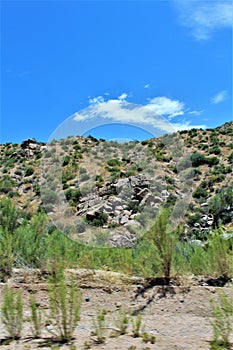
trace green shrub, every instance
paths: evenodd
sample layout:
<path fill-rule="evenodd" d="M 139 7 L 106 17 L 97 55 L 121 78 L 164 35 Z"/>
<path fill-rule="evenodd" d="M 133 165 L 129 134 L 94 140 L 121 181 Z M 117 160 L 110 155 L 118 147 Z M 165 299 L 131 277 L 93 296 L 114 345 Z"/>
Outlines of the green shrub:
<path fill-rule="evenodd" d="M 52 324 L 52 328 L 48 329 L 50 333 L 61 342 L 65 343 L 69 342 L 72 338 L 74 332 L 80 319 L 81 295 L 76 285 L 73 280 L 65 281 L 65 277 L 60 273 L 59 277 L 52 278 L 48 286 L 49 290 L 50 312 L 50 321 Z"/>
<path fill-rule="evenodd" d="M 121 309 L 118 310 L 118 314 L 115 320 L 115 326 L 117 327 L 117 331 L 118 331 L 120 335 L 123 335 L 127 333 L 127 329 L 129 324 L 129 317 L 126 310 L 121 308 Z"/>
<path fill-rule="evenodd" d="M 28 167 L 25 171 L 25 177 L 31 176 L 34 172 L 34 169 L 32 167 Z"/>
<path fill-rule="evenodd" d="M 209 264 L 209 268 L 212 274 L 216 275 L 217 277 L 221 277 L 225 279 L 229 279 L 232 275 L 233 271 L 233 266 L 232 264 L 233 258 L 232 254 L 230 250 L 230 240 L 225 240 L 221 233 L 221 229 L 219 227 L 209 238 L 209 244 L 207 253 L 208 253 Z"/>
<path fill-rule="evenodd" d="M 209 205 L 210 212 L 213 214 L 214 218 L 214 226 L 218 226 L 218 225 L 220 221 L 224 224 L 231 222 L 232 218 L 232 214 L 231 213 L 233 206 L 233 189 L 231 185 L 229 188 L 223 188 L 212 198 L 211 199 Z"/>
<path fill-rule="evenodd" d="M 232 164 L 233 164 L 233 153 L 232 151 L 228 158 L 229 163 Z"/>
<path fill-rule="evenodd" d="M 93 218 L 90 219 L 87 214 L 86 220 L 87 218 L 87 222 L 91 225 L 96 226 L 102 226 L 107 223 L 108 217 L 109 216 L 105 213 L 99 212 L 95 215 L 97 216 L 93 219 Z"/>
<path fill-rule="evenodd" d="M 149 239 L 153 242 L 157 250 L 158 256 L 157 258 L 161 265 L 162 272 L 163 276 L 168 284 L 169 284 L 175 249 L 176 244 L 178 240 L 178 231 L 171 228 L 169 224 L 170 216 L 170 212 L 168 209 L 162 208 L 158 216 L 154 225 L 150 230 L 147 235 Z"/>
<path fill-rule="evenodd" d="M 114 159 L 109 159 L 107 162 L 108 165 L 112 167 L 113 166 L 119 166 L 123 163 L 117 158 L 112 158 Z"/>
<path fill-rule="evenodd" d="M 206 157 L 204 155 L 197 152 L 195 154 L 194 152 L 191 156 L 191 160 L 192 166 L 197 167 L 206 163 Z"/>
<path fill-rule="evenodd" d="M 41 336 L 42 329 L 43 325 L 42 316 L 42 312 L 39 303 L 36 302 L 35 295 L 32 295 L 30 299 L 31 318 L 32 327 L 32 331 L 34 338 L 40 338 Z"/>
<path fill-rule="evenodd" d="M 63 166 L 67 166 L 69 164 L 70 160 L 70 156 L 65 156 L 64 160 L 63 161 Z"/>
<path fill-rule="evenodd" d="M 193 197 L 198 199 L 201 198 L 206 198 L 208 195 L 208 191 L 204 188 L 200 186 L 200 187 L 197 188 L 193 193 Z"/>
<path fill-rule="evenodd" d="M 80 189 L 69 189 L 65 191 L 65 194 L 66 198 L 68 201 L 71 200 L 76 204 L 77 204 L 81 196 L 82 196 L 81 191 Z"/>
<path fill-rule="evenodd" d="M 0 201 L 0 280 L 10 276 L 12 271 L 12 267 L 15 257 L 16 253 L 17 235 L 18 220 L 20 217 L 20 212 L 11 200 L 7 198 L 2 198 Z"/>
<path fill-rule="evenodd" d="M 106 323 L 105 316 L 106 312 L 107 311 L 103 310 L 99 312 L 98 313 L 95 319 L 94 317 L 93 320 L 94 329 L 93 336 L 94 334 L 97 338 L 97 342 L 100 343 L 100 344 L 105 342 L 106 336 Z"/>
<path fill-rule="evenodd" d="M 217 302 L 212 299 L 210 300 L 213 313 L 213 319 L 211 323 L 213 327 L 214 334 L 214 338 L 211 342 L 211 350 L 226 349 L 232 349 L 229 337 L 233 335 L 233 290 L 231 286 L 231 294 L 228 298 L 227 294 L 220 290 L 218 293 L 219 300 Z"/>
<path fill-rule="evenodd" d="M 2 310 L 1 308 L 2 313 L 1 318 L 4 325 L 6 329 L 9 334 L 10 338 L 14 339 L 18 339 L 20 338 L 23 325 L 23 310 L 22 297 L 21 292 L 18 292 L 16 296 L 13 290 L 13 289 L 6 287 L 4 291 L 3 301 Z"/>
<path fill-rule="evenodd" d="M 142 325 L 142 317 L 140 313 L 139 315 L 138 315 L 134 318 L 131 319 L 132 329 L 132 334 L 134 338 L 136 338 L 140 336 L 141 334 L 141 330 L 142 332 L 144 327 Z"/>
<path fill-rule="evenodd" d="M 221 153 L 221 151 L 219 147 L 217 146 L 215 146 L 209 149 L 209 151 L 210 155 L 212 153 L 216 155 L 222 154 Z"/>

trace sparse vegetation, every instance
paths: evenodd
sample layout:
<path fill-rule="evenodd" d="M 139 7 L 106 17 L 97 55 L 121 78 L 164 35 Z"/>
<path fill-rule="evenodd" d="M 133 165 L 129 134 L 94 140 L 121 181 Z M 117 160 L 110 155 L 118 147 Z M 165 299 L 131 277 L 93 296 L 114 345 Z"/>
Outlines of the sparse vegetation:
<path fill-rule="evenodd" d="M 211 343 L 211 350 L 228 349 L 228 350 L 232 349 L 232 345 L 230 342 L 230 338 L 233 334 L 233 290 L 231 287 L 231 292 L 230 296 L 226 295 L 227 294 L 219 290 L 218 295 L 219 299 L 217 303 L 212 298 L 211 303 L 213 314 L 213 319 L 211 322 L 213 327 L 214 337 Z"/>
<path fill-rule="evenodd" d="M 11 288 L 6 287 L 4 292 L 1 318 L 4 325 L 11 339 L 18 339 L 20 338 L 23 325 L 23 308 L 21 292 L 15 293 L 13 289 Z"/>

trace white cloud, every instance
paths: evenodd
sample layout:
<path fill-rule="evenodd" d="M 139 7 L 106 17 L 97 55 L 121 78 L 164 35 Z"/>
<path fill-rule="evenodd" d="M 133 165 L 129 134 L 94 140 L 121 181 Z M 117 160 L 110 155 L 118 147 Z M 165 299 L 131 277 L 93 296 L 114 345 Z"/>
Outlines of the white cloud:
<path fill-rule="evenodd" d="M 126 99 L 128 95 L 126 93 L 122 93 L 118 98 L 120 100 L 125 100 Z"/>
<path fill-rule="evenodd" d="M 190 28 L 193 36 L 198 40 L 206 40 L 210 38 L 213 33 L 217 30 L 227 28 L 232 30 L 233 16 L 233 5 L 231 0 L 217 0 L 213 1 L 201 0 L 203 1 L 195 0 L 174 0 L 175 4 L 176 4 L 179 11 L 181 24 L 185 26 Z"/>
<path fill-rule="evenodd" d="M 181 123 L 174 123 L 172 124 L 175 130 L 176 131 L 189 130 L 194 128 L 197 129 L 205 129 L 206 127 L 207 126 L 203 124 L 197 125 L 198 124 L 194 125 L 189 125 L 192 123 L 189 121 L 184 121 Z"/>
<path fill-rule="evenodd" d="M 190 125 L 190 122 L 185 120 L 180 123 L 175 123 L 169 122 L 176 116 L 184 115 L 184 103 L 180 101 L 163 96 L 151 98 L 148 103 L 143 105 L 138 105 L 130 103 L 126 100 L 127 94 L 124 93 L 117 98 L 119 99 L 112 99 L 106 100 L 101 96 L 89 99 L 90 105 L 89 107 L 73 115 L 73 119 L 80 122 L 94 120 L 94 118 L 102 117 L 112 122 L 128 123 L 137 124 L 149 128 L 151 127 L 158 128 L 167 132 L 172 132 L 180 130 L 195 128 L 205 128 L 204 125 Z"/>
<path fill-rule="evenodd" d="M 197 116 L 202 114 L 203 112 L 203 110 L 198 111 L 196 110 L 192 110 L 194 111 L 189 111 L 188 114 L 193 115 L 197 115 Z"/>
<path fill-rule="evenodd" d="M 162 97 L 156 97 L 149 100 L 150 101 L 147 107 L 159 115 L 165 116 L 166 117 L 170 120 L 176 116 L 185 114 L 184 113 L 184 103 L 179 101 L 180 100 L 172 100 L 164 96 L 160 96 Z"/>
<path fill-rule="evenodd" d="M 89 98 L 89 102 L 92 106 L 93 105 L 99 104 L 104 102 L 104 98 L 101 96 L 97 96 L 99 97 Z"/>
<path fill-rule="evenodd" d="M 150 87 L 150 84 L 146 84 L 145 83 L 144 88 L 146 88 L 146 89 Z"/>
<path fill-rule="evenodd" d="M 228 98 L 228 92 L 225 90 L 223 90 L 221 91 L 214 96 L 212 97 L 211 101 L 213 104 L 217 104 L 222 102 Z"/>

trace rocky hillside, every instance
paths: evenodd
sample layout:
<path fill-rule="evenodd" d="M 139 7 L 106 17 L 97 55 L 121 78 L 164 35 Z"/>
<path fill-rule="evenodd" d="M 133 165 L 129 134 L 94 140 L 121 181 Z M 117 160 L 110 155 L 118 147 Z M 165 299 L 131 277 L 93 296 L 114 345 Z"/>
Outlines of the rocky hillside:
<path fill-rule="evenodd" d="M 131 246 L 140 233 L 145 232 L 154 220 L 157 211 L 161 205 L 170 208 L 175 222 L 185 224 L 185 236 L 202 240 L 210 230 L 221 222 L 226 230 L 232 232 L 233 201 L 232 196 L 233 177 L 232 173 L 233 153 L 233 123 L 231 122 L 214 129 L 194 129 L 140 142 L 136 141 L 121 144 L 113 141 L 98 140 L 92 137 L 71 137 L 46 144 L 30 139 L 19 145 L 11 143 L 0 145 L 0 196 L 10 197 L 26 214 L 29 218 L 37 211 L 45 210 L 57 226 L 88 241 L 93 239 L 101 242 L 107 239 L 115 246 L 122 245 Z"/>

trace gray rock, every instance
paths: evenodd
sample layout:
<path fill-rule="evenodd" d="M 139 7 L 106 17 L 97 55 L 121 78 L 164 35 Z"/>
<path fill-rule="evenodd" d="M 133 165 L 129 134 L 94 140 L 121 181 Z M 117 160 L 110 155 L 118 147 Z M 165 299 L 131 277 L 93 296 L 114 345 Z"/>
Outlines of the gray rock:
<path fill-rule="evenodd" d="M 129 216 L 128 215 L 124 215 L 120 217 L 120 224 L 124 225 L 125 224 L 129 221 Z"/>
<path fill-rule="evenodd" d="M 123 188 L 129 184 L 129 179 L 127 178 L 123 179 L 119 179 L 115 185 L 116 192 L 119 194 L 122 190 Z"/>

